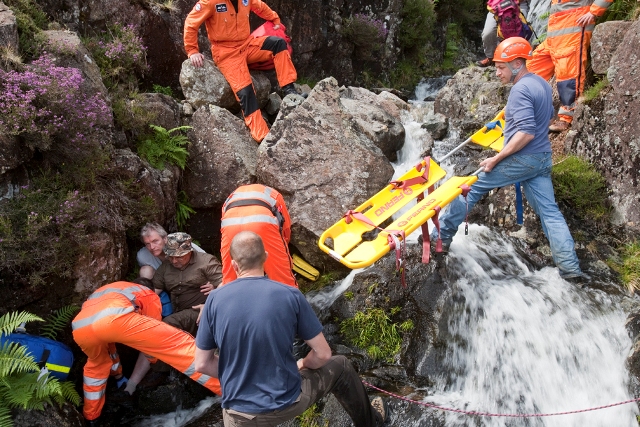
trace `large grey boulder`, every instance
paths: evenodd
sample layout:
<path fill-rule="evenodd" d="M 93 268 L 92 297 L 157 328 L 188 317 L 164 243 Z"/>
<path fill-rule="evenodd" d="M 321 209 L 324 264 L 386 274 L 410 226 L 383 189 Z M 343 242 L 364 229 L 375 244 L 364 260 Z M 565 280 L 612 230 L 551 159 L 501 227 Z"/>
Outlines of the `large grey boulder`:
<path fill-rule="evenodd" d="M 0 2 L 0 46 L 7 47 L 16 52 L 18 51 L 18 35 L 16 18 L 14 14 L 4 3 Z"/>
<path fill-rule="evenodd" d="M 227 109 L 235 113 L 240 111 L 240 106 L 231 88 L 223 75 L 211 60 L 205 60 L 203 66 L 199 68 L 194 67 L 189 60 L 185 60 L 182 65 L 180 76 L 180 84 L 187 101 L 197 109 L 204 105 L 211 104 Z M 271 88 L 271 84 L 268 78 L 263 72 L 253 71 L 251 73 L 253 84 L 259 104 L 261 108 L 267 104 Z"/>
<path fill-rule="evenodd" d="M 125 230 L 117 231 L 113 230 L 105 231 L 93 231 L 87 236 L 88 246 L 84 248 L 78 257 L 74 268 L 73 275 L 76 279 L 75 290 L 83 299 L 102 285 L 119 280 L 125 275 L 128 263 L 128 249 Z"/>
<path fill-rule="evenodd" d="M 157 125 L 169 130 L 177 127 L 181 125 L 181 114 L 182 106 L 176 99 L 170 96 L 158 93 L 142 93 L 136 95 L 133 99 L 129 100 L 129 108 L 133 111 L 144 111 L 146 115 L 149 115 L 151 124 Z"/>
<path fill-rule="evenodd" d="M 155 220 L 160 223 L 163 224 L 172 219 L 175 215 L 176 197 L 180 172 L 177 166 L 165 164 L 165 168 L 161 170 L 155 169 L 137 155 L 128 149 L 115 149 L 113 156 L 113 172 L 134 182 L 139 188 L 139 192 L 153 199 L 155 206 L 159 209 L 155 213 Z"/>
<path fill-rule="evenodd" d="M 591 63 L 594 73 L 599 74 L 606 74 L 610 65 L 611 59 L 622 41 L 624 36 L 632 23 L 628 21 L 608 21 L 596 26 L 593 32 L 591 43 Z"/>
<path fill-rule="evenodd" d="M 284 195 L 292 220 L 292 243 L 310 263 L 320 268 L 330 260 L 318 249 L 316 242 L 321 233 L 340 218 L 343 213 L 358 206 L 386 185 L 393 174 L 393 169 L 388 160 L 359 127 L 350 113 L 341 102 L 337 81 L 331 77 L 319 82 L 305 101 L 295 108 L 286 107 L 286 98 L 278 118 L 259 148 L 256 174 L 259 182 L 276 188 Z"/>
<path fill-rule="evenodd" d="M 84 80 L 82 86 L 84 93 L 90 96 L 101 93 L 104 99 L 108 101 L 107 90 L 102 80 L 99 68 L 82 42 L 77 34 L 74 32 L 63 30 L 48 30 L 43 32 L 45 39 L 45 44 L 49 52 L 55 55 L 57 65 L 62 67 L 75 68 L 81 70 Z"/>
<path fill-rule="evenodd" d="M 640 20 L 632 23 L 610 61 L 608 76 L 611 86 L 602 96 L 587 104 L 579 104 L 576 110 L 575 130 L 576 134 L 567 141 L 568 147 L 594 164 L 606 178 L 610 191 L 610 199 L 614 208 L 613 217 L 614 224 L 627 226 L 629 230 L 640 232 L 640 123 L 637 116 L 640 109 L 640 81 L 638 73 L 640 66 Z"/>
<path fill-rule="evenodd" d="M 508 95 L 508 87 L 503 87 L 495 75 L 495 70 L 491 66 L 487 69 L 476 67 L 468 67 L 458 71 L 438 93 L 434 105 L 434 112 L 442 114 L 447 117 L 451 123 L 461 127 L 464 132 L 471 132 L 481 127 L 495 116 L 495 112 L 500 110 L 506 103 Z"/>
<path fill-rule="evenodd" d="M 189 156 L 184 175 L 183 188 L 187 194 L 191 204 L 195 209 L 200 208 L 220 206 L 231 192 L 241 185 L 250 183 L 255 181 L 255 171 L 257 159 L 257 146 L 244 122 L 233 115 L 228 111 L 214 105 L 210 105 L 197 109 L 192 118 L 193 135 L 192 143 L 189 147 Z"/>
<path fill-rule="evenodd" d="M 353 118 L 360 132 L 364 134 L 392 161 L 397 160 L 397 151 L 401 149 L 404 143 L 405 135 L 405 130 L 402 124 L 401 111 L 409 108 L 399 106 L 406 103 L 398 98 L 395 102 L 388 97 L 396 97 L 386 91 L 384 95 L 378 95 L 363 88 L 350 87 L 341 91 L 340 101 L 342 106 Z"/>

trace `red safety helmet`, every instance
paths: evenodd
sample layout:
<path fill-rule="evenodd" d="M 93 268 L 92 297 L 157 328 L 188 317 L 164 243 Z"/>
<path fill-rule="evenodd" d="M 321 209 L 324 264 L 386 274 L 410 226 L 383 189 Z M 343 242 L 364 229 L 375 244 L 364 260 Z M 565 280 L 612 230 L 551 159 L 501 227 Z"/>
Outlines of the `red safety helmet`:
<path fill-rule="evenodd" d="M 497 47 L 494 53 L 493 60 L 495 62 L 503 62 L 508 63 L 518 58 L 522 58 L 527 60 L 532 59 L 532 52 L 533 50 L 529 42 L 525 39 L 521 37 L 511 37 L 502 41 Z"/>

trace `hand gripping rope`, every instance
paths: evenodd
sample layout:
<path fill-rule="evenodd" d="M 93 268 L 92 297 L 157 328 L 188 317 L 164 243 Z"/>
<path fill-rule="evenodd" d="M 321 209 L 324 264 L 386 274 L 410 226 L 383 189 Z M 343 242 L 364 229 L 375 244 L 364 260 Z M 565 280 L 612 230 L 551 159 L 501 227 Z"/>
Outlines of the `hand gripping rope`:
<path fill-rule="evenodd" d="M 477 411 L 469 411 L 439 406 L 434 404 L 414 400 L 398 395 L 377 387 L 371 384 L 366 381 L 362 380 L 363 384 L 371 388 L 388 395 L 407 402 L 427 407 L 444 411 L 458 413 L 473 416 L 496 417 L 525 418 L 535 418 L 556 416 L 589 412 L 632 403 L 640 401 L 640 397 L 624 401 L 601 406 L 577 410 L 561 412 L 547 413 L 520 414 L 506 413 L 493 413 Z"/>

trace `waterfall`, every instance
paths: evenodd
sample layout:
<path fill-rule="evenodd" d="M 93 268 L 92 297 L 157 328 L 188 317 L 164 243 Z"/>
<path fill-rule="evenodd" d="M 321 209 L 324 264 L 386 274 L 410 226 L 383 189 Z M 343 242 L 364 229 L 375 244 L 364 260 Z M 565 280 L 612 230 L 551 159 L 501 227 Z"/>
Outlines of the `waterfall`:
<path fill-rule="evenodd" d="M 557 268 L 548 267 L 532 272 L 507 240 L 485 227 L 471 225 L 468 237 L 461 230 L 454 238 L 445 268 L 454 294 L 443 311 L 447 330 L 440 332 L 445 348 L 441 362 L 442 373 L 433 392 L 425 401 L 458 409 L 498 413 L 543 413 L 562 412 L 589 408 L 632 399 L 628 386 L 628 373 L 624 365 L 632 344 L 624 327 L 626 315 L 622 307 L 622 297 L 610 296 L 600 291 L 584 289 L 560 279 Z M 539 418 L 496 418 L 467 416 L 449 412 L 445 413 L 445 425 L 450 426 L 508 426 L 583 427 L 636 426 L 637 407 L 634 403 L 602 410 L 578 414 Z M 455 135 L 446 141 L 437 142 L 434 151 L 436 159 L 456 144 Z M 412 151 L 411 144 L 420 145 L 419 141 L 408 140 L 403 150 Z M 419 159 L 404 159 L 409 163 L 414 163 Z M 419 104 L 420 109 L 429 108 Z"/>

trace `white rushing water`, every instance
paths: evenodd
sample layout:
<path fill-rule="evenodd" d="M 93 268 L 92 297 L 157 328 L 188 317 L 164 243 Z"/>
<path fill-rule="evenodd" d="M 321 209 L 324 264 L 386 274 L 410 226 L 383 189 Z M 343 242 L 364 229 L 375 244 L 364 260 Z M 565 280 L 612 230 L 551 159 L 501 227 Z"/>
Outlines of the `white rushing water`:
<path fill-rule="evenodd" d="M 509 242 L 487 228 L 472 225 L 468 237 L 461 230 L 454 240 L 445 264 L 449 274 L 456 279 L 451 285 L 456 295 L 454 307 L 449 308 L 447 338 L 443 374 L 436 388 L 436 393 L 425 401 L 459 409 L 496 413 L 543 413 L 564 412 L 600 406 L 632 399 L 627 386 L 629 375 L 624 365 L 632 344 L 624 327 L 626 316 L 619 301 L 599 291 L 582 289 L 561 279 L 556 268 L 547 267 L 539 271 L 530 271 Z M 446 412 L 446 426 L 508 426 L 583 427 L 637 426 L 635 403 L 578 414 L 539 418 L 476 417 Z M 406 123 L 407 138 L 403 152 L 419 154 L 416 158 L 400 157 L 409 166 L 419 161 L 421 141 L 413 141 L 415 123 Z M 458 144 L 458 134 L 452 134 L 446 141 L 436 142 L 433 153 L 436 160 Z M 418 103 L 413 110 L 429 111 L 429 103 Z M 441 165 L 451 177 L 450 165 Z"/>

